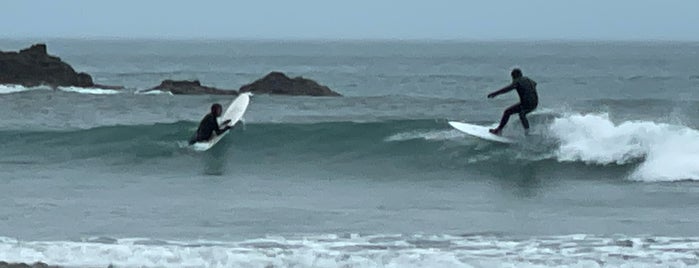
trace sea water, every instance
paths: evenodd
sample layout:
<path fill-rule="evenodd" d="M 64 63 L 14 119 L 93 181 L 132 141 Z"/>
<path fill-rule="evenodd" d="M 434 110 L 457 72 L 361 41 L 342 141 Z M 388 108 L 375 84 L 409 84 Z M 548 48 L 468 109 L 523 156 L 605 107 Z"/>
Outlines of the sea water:
<path fill-rule="evenodd" d="M 61 57 L 78 71 L 91 73 L 96 83 L 125 86 L 125 90 L 0 86 L 0 260 L 11 262 L 43 262 L 61 266 L 174 267 L 684 267 L 699 264 L 699 44 L 666 42 L 500 42 L 356 41 L 338 42 L 308 41 L 0 40 L 0 50 L 17 50 L 39 41 L 46 42 L 50 53 Z M 232 97 L 140 94 L 165 79 L 198 79 L 204 85 L 234 90 L 273 71 L 313 79 L 344 95 L 339 98 L 254 95 L 244 122 L 213 149 L 202 153 L 189 150 L 185 144 L 213 102 L 228 103 Z M 509 72 L 514 66 L 539 83 L 540 108 L 529 116 L 533 134 L 525 137 L 518 119 L 514 116 L 504 132 L 520 141 L 512 146 L 492 143 L 461 134 L 446 123 L 452 120 L 485 125 L 497 123 L 504 108 L 518 101 L 514 92 L 488 100 L 485 95 L 509 83 Z"/>

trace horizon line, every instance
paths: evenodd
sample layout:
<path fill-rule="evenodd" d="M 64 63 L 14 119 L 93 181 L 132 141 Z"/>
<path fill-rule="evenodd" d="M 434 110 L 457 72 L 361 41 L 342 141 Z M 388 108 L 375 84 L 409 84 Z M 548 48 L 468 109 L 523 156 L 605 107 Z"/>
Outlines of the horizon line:
<path fill-rule="evenodd" d="M 354 42 L 441 42 L 445 43 L 478 42 L 511 42 L 516 43 L 539 42 L 545 42 L 558 43 L 562 42 L 593 43 L 632 42 L 667 43 L 698 43 L 699 39 L 669 39 L 657 38 L 653 39 L 635 38 L 620 38 L 616 39 L 606 38 L 501 38 L 293 38 L 274 38 L 220 37 L 147 37 L 99 36 L 84 36 L 86 37 L 74 36 L 67 37 L 45 36 L 41 37 L 37 36 L 18 37 L 16 36 L 0 36 L 0 40 L 10 40 L 21 41 L 34 39 L 53 40 L 82 41 L 171 41 L 194 42 L 217 42 L 226 41 L 249 42 L 333 42 L 340 43 L 345 42 L 349 43 Z"/>

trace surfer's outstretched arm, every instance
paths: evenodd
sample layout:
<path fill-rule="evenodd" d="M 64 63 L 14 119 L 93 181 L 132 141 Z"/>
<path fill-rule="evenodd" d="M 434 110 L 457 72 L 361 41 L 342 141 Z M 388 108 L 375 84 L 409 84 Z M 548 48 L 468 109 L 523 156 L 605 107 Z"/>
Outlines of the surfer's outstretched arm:
<path fill-rule="evenodd" d="M 502 88 L 487 95 L 488 98 L 493 98 L 498 95 L 508 92 L 516 88 L 514 83 L 511 84 L 506 86 Z"/>

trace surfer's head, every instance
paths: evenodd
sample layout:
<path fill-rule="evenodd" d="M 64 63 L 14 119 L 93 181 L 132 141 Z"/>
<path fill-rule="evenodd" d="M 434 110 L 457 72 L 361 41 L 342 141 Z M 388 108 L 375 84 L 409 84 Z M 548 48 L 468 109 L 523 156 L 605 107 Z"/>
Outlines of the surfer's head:
<path fill-rule="evenodd" d="M 522 77 L 522 73 L 520 69 L 518 68 L 514 68 L 511 72 L 511 76 L 514 80 L 515 79 Z"/>
<path fill-rule="evenodd" d="M 222 110 L 222 106 L 218 103 L 214 103 L 211 107 L 211 112 L 214 116 L 218 117 L 221 116 Z"/>

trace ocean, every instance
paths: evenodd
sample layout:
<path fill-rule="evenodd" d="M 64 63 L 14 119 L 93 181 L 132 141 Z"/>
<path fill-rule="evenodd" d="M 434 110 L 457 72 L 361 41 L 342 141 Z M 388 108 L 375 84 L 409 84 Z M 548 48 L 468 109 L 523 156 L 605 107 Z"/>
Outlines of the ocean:
<path fill-rule="evenodd" d="M 78 71 L 90 73 L 97 84 L 124 85 L 125 90 L 0 86 L 0 262 L 39 262 L 70 267 L 338 267 L 699 267 L 699 42 L 590 42 L 324 41 L 28 40 L 0 40 L 0 51 L 16 50 L 45 41 L 51 54 L 61 57 Z M 205 85 L 234 90 L 273 71 L 313 79 L 344 95 L 338 98 L 254 95 L 243 123 L 210 151 L 196 153 L 185 145 L 212 102 L 229 103 L 231 96 L 192 96 L 140 93 L 166 79 L 198 79 Z M 539 108 L 529 116 L 533 134 L 525 137 L 516 115 L 503 132 L 519 141 L 510 146 L 476 139 L 452 129 L 447 122 L 452 120 L 484 125 L 497 123 L 504 108 L 518 101 L 515 92 L 487 100 L 486 95 L 510 82 L 509 71 L 516 66 L 538 83 Z"/>

